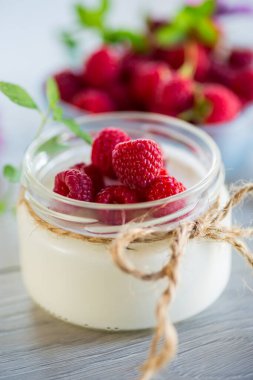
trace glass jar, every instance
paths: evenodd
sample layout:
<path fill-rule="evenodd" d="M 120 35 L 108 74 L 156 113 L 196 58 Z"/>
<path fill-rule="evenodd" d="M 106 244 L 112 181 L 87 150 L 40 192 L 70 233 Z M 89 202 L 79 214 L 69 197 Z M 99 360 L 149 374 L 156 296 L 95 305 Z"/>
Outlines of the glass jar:
<path fill-rule="evenodd" d="M 224 173 L 218 148 L 206 133 L 184 122 L 164 116 L 140 113 L 116 113 L 83 118 L 79 121 L 84 129 L 94 135 L 104 127 L 113 126 L 121 128 L 134 138 L 151 138 L 157 141 L 163 149 L 169 173 L 185 184 L 187 191 L 168 198 L 150 202 L 122 205 L 113 204 L 109 205 L 76 201 L 52 192 L 53 180 L 56 173 L 82 161 L 88 162 L 90 155 L 90 146 L 74 136 L 68 131 L 59 127 L 47 131 L 31 144 L 24 157 L 21 199 L 18 208 L 18 218 L 22 272 L 26 287 L 33 300 L 54 315 L 69 322 L 87 327 L 112 330 L 129 330 L 155 327 L 155 309 L 157 301 L 164 288 L 164 280 L 153 282 L 144 282 L 124 273 L 115 265 L 109 252 L 111 240 L 115 238 L 125 222 L 131 222 L 134 227 L 156 227 L 160 229 L 173 230 L 180 223 L 195 219 L 208 209 L 219 196 L 225 202 L 227 194 L 224 184 Z M 199 313 L 216 300 L 226 285 L 230 272 L 230 248 L 225 244 L 198 240 L 189 242 L 181 266 L 181 279 L 170 313 L 173 321 L 180 321 Z M 161 268 L 169 254 L 168 240 L 163 240 L 132 243 L 129 248 L 128 256 L 139 269 L 152 272 Z M 230 217 L 223 222 L 230 225 Z"/>
<path fill-rule="evenodd" d="M 253 105 L 245 107 L 245 108 L 235 119 L 227 123 L 202 126 L 203 130 L 209 134 L 214 140 L 218 146 L 222 154 L 222 158 L 226 169 L 226 174 L 227 180 L 232 181 L 238 180 L 238 173 L 240 173 L 241 179 L 248 175 L 245 169 L 245 163 L 251 150 L 252 144 L 252 133 L 253 111 Z"/>

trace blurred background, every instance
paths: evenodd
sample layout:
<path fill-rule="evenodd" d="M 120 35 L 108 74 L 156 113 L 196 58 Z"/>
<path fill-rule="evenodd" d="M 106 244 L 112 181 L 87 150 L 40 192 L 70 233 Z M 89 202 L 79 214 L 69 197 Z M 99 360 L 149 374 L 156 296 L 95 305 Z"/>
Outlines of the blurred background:
<path fill-rule="evenodd" d="M 70 64 L 70 59 L 64 47 L 59 41 L 60 32 L 69 27 L 74 21 L 73 5 L 78 1 L 68 0 L 42 0 L 0 0 L 0 49 L 1 53 L 0 64 L 0 76 L 1 80 L 17 83 L 25 87 L 39 102 L 43 102 L 42 85 L 47 76 L 66 67 Z M 0 161 L 1 165 L 5 162 L 18 163 L 23 151 L 33 136 L 38 120 L 36 113 L 17 107 L 0 95 L 0 118 L 1 138 L 4 142 L 0 149 Z M 162 0 L 151 1 L 139 0 L 112 0 L 112 6 L 110 16 L 110 21 L 114 26 L 141 27 L 143 14 L 151 14 L 157 18 L 175 14 L 180 7 L 186 2 L 182 0 L 172 0 L 168 1 Z M 234 14 L 221 18 L 228 40 L 237 45 L 253 47 L 253 14 Z M 251 175 L 248 166 L 253 166 L 253 158 L 249 153 L 249 157 L 243 165 L 244 171 L 243 177 L 248 179 Z M 245 4 L 253 6 L 253 0 L 242 1 L 229 0 L 225 1 L 229 6 Z M 89 38 L 85 43 L 84 49 L 93 44 L 93 39 Z M 84 4 L 93 5 L 99 2 L 95 0 L 86 0 Z"/>

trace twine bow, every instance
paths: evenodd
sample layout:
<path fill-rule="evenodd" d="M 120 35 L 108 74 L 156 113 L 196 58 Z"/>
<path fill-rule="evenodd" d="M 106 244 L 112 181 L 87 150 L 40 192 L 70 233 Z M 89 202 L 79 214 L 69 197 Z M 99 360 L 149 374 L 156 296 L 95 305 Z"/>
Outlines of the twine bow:
<path fill-rule="evenodd" d="M 168 317 L 168 308 L 173 298 L 178 283 L 179 267 L 186 246 L 189 240 L 202 238 L 212 241 L 216 241 L 229 243 L 248 263 L 253 268 L 253 255 L 245 244 L 241 239 L 253 237 L 253 228 L 224 227 L 221 223 L 233 208 L 242 202 L 246 196 L 253 193 L 253 183 L 249 183 L 233 192 L 229 200 L 224 207 L 221 208 L 219 198 L 206 213 L 195 221 L 189 222 L 178 226 L 175 230 L 160 232 L 154 229 L 148 228 L 130 228 L 118 235 L 118 237 L 112 241 L 110 248 L 111 255 L 116 265 L 124 272 L 134 277 L 144 281 L 156 281 L 160 279 L 167 279 L 167 285 L 158 302 L 156 310 L 157 324 L 154 335 L 152 339 L 150 350 L 148 357 L 142 368 L 141 380 L 150 380 L 156 372 L 175 356 L 177 348 L 177 331 Z M 171 253 L 166 264 L 158 271 L 150 273 L 146 273 L 139 270 L 129 261 L 125 254 L 125 250 L 129 245 L 137 240 L 142 240 L 155 238 L 168 239 L 169 247 Z M 159 351 L 158 346 L 162 339 L 162 344 Z"/>

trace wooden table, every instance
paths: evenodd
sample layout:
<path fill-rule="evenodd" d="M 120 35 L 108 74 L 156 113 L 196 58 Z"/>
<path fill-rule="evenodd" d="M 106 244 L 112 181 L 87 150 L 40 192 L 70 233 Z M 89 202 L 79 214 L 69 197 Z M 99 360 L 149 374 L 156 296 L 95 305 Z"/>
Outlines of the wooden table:
<path fill-rule="evenodd" d="M 10 216 L 0 220 L 0 235 L 1 239 L 0 258 L 0 379 L 35 380 L 63 380 L 87 380 L 131 380 L 137 377 L 139 366 L 145 359 L 151 335 L 150 331 L 123 333 L 111 333 L 84 329 L 67 324 L 54 318 L 35 305 L 27 295 L 22 282 L 17 253 L 14 219 Z M 233 263 L 233 272 L 228 286 L 222 296 L 209 309 L 195 317 L 177 325 L 180 343 L 178 356 L 173 363 L 158 375 L 156 379 L 181 380 L 253 380 L 253 279 L 252 272 L 242 260 L 234 254 Z M 244 209 L 236 212 L 237 220 L 249 221 L 253 213 L 253 208 L 248 202 Z"/>

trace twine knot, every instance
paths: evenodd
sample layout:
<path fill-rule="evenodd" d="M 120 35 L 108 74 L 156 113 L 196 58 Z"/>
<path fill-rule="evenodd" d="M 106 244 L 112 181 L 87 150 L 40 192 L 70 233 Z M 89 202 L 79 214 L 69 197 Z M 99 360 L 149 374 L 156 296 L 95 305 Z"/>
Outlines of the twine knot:
<path fill-rule="evenodd" d="M 229 200 L 224 207 L 220 207 L 220 201 L 218 198 L 206 212 L 196 220 L 181 224 L 174 231 L 163 231 L 151 228 L 134 228 L 133 224 L 129 223 L 124 226 L 121 233 L 114 239 L 102 237 L 87 236 L 63 229 L 49 223 L 38 216 L 24 196 L 22 191 L 19 203 L 24 204 L 35 221 L 42 227 L 62 237 L 69 237 L 93 243 L 102 243 L 110 244 L 110 252 L 115 263 L 122 271 L 134 277 L 144 281 L 156 281 L 160 279 L 167 279 L 167 285 L 160 298 L 157 304 L 156 311 L 157 322 L 148 357 L 142 368 L 141 380 L 150 380 L 156 372 L 175 356 L 177 347 L 177 334 L 175 328 L 169 319 L 168 314 L 168 308 L 174 296 L 178 281 L 180 263 L 186 246 L 189 240 L 202 239 L 206 239 L 210 241 L 225 242 L 231 245 L 248 263 L 253 269 L 253 255 L 245 244 L 241 239 L 253 237 L 253 228 L 239 228 L 235 226 L 229 227 L 222 226 L 222 222 L 234 207 L 241 203 L 247 195 L 253 194 L 253 183 L 249 183 L 239 188 L 232 193 Z M 124 253 L 131 243 L 138 241 L 149 242 L 163 239 L 168 241 L 168 247 L 171 252 L 165 265 L 158 271 L 149 273 L 142 272 L 131 263 Z M 160 350 L 158 350 L 158 345 L 162 339 L 162 344 Z"/>

